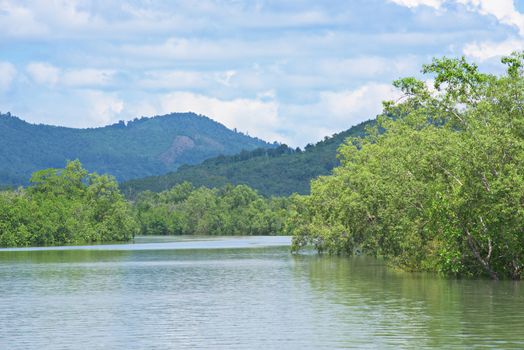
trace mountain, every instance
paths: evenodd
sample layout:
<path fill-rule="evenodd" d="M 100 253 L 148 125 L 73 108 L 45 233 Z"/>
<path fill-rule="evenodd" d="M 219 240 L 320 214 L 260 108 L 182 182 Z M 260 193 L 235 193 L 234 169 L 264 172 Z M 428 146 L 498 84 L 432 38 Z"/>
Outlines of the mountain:
<path fill-rule="evenodd" d="M 124 194 L 130 198 L 135 197 L 137 193 L 146 190 L 157 192 L 165 190 L 185 181 L 191 182 L 194 186 L 220 187 L 228 183 L 248 185 L 266 196 L 286 196 L 294 193 L 305 194 L 309 192 L 310 181 L 321 175 L 327 175 L 338 164 L 337 155 L 337 150 L 347 137 L 359 137 L 364 135 L 366 127 L 376 122 L 374 120 L 364 122 L 345 131 L 326 138 L 314 145 L 307 145 L 304 150 L 288 148 L 285 144 L 273 149 L 257 149 L 250 152 L 245 152 L 232 156 L 222 156 L 206 160 L 202 164 L 181 166 L 177 171 L 160 176 L 153 176 L 121 183 L 121 188 Z"/>
<path fill-rule="evenodd" d="M 189 113 L 177 113 L 149 118 L 136 119 L 127 123 L 122 121 L 113 125 L 97 128 L 80 129 L 28 123 L 8 113 L 0 115 L 0 186 L 27 184 L 32 172 L 49 167 L 63 167 L 67 160 L 79 159 L 87 170 L 112 174 L 120 181 L 154 175 L 164 174 L 175 170 L 183 164 L 198 164 L 206 159 L 220 155 L 229 155 L 258 148 L 271 148 L 277 146 L 229 129 L 207 117 Z"/>

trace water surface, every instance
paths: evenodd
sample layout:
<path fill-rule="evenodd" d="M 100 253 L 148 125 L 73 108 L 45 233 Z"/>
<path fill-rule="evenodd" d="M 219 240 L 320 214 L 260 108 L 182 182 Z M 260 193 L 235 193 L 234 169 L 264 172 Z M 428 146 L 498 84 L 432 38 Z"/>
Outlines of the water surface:
<path fill-rule="evenodd" d="M 320 257 L 313 254 L 294 256 L 289 254 L 289 237 L 171 238 L 141 238 L 134 244 L 34 249 L 0 250 L 0 349 L 166 349 L 201 348 L 215 349 L 248 348 L 270 349 L 339 348 L 524 348 L 524 292 L 520 283 L 442 279 L 432 275 L 400 273 L 388 269 L 379 261 L 365 257 L 352 258 Z"/>

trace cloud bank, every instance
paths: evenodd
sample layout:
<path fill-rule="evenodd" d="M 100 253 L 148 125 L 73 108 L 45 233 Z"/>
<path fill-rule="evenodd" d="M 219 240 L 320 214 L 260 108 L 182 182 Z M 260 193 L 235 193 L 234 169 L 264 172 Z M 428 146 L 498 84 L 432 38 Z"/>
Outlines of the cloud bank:
<path fill-rule="evenodd" d="M 324 1 L 302 0 L 287 2 L 272 0 L 244 1 L 209 0 L 195 1 L 180 0 L 168 1 L 22 0 L 0 0 L 0 110 L 11 112 L 33 122 L 80 127 L 98 126 L 142 116 L 189 111 L 207 115 L 231 127 L 271 141 L 276 140 L 295 146 L 302 146 L 371 118 L 381 111 L 381 100 L 393 98 L 399 93 L 390 86 L 392 81 L 403 76 L 420 76 L 419 67 L 435 56 L 456 56 L 464 54 L 489 70 L 501 56 L 524 47 L 524 16 L 513 0 L 414 0 Z"/>

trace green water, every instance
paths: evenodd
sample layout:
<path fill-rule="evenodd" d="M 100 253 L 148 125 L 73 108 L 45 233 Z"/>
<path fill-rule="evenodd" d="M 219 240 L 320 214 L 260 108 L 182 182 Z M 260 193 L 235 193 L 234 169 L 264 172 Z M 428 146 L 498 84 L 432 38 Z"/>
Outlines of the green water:
<path fill-rule="evenodd" d="M 175 241 L 142 239 L 138 244 L 38 250 L 0 250 L 0 349 L 172 349 L 195 348 L 221 349 L 392 348 L 524 348 L 524 291 L 521 283 L 507 282 L 448 280 L 429 275 L 401 273 L 389 270 L 376 260 L 362 257 L 352 259 L 321 257 L 311 254 L 292 256 L 289 252 L 287 237 L 223 238 Z"/>

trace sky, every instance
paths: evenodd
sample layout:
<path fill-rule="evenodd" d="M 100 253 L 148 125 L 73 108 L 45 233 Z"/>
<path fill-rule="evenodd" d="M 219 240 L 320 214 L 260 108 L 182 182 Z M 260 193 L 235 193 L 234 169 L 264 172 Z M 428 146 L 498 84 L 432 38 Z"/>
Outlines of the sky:
<path fill-rule="evenodd" d="M 486 71 L 501 74 L 500 57 L 516 50 L 524 50 L 524 0 L 249 0 L 128 0 L 0 0 L 0 112 L 9 112 L 29 122 L 75 127 L 98 127 L 138 117 L 190 111 L 208 116 L 228 126 L 269 141 L 278 141 L 293 146 L 304 146 L 376 116 L 381 110 L 381 101 L 399 97 L 391 82 L 401 77 L 412 76 L 421 78 L 420 68 L 434 57 L 459 57 L 463 55 Z"/>

